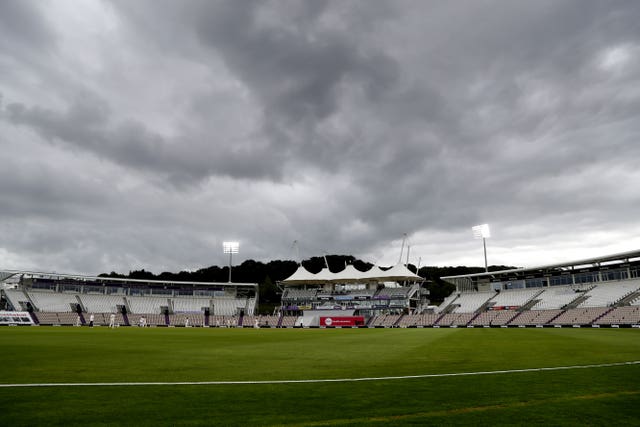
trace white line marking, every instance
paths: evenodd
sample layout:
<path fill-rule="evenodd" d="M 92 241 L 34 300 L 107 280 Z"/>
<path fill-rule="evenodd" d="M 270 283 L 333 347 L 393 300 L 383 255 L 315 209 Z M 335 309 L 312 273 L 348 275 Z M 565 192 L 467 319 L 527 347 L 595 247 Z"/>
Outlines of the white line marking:
<path fill-rule="evenodd" d="M 156 386 L 179 385 L 260 385 L 283 384 L 318 383 L 329 383 L 352 382 L 375 381 L 432 378 L 485 375 L 504 374 L 534 372 L 597 368 L 631 365 L 639 365 L 640 361 L 631 361 L 602 364 L 582 365 L 504 370 L 451 373 L 399 376 L 352 378 L 327 379 L 287 380 L 243 381 L 209 381 L 187 382 L 120 382 L 98 383 L 35 383 L 13 384 L 0 384 L 0 388 L 35 387 L 74 387 L 97 386 Z"/>

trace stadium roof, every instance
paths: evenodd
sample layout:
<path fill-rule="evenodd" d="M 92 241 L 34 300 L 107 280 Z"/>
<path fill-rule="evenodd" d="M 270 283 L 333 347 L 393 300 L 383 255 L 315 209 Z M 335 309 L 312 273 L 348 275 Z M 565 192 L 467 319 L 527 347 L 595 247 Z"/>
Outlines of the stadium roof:
<path fill-rule="evenodd" d="M 358 270 L 352 265 L 348 265 L 341 271 L 333 273 L 327 268 L 323 268 L 319 273 L 315 274 L 311 273 L 302 266 L 301 266 L 289 277 L 280 282 L 285 285 L 306 284 L 339 283 L 352 283 L 373 282 L 392 281 L 415 280 L 423 280 L 423 278 L 411 272 L 408 268 L 401 264 L 398 264 L 387 270 L 383 270 L 377 266 L 373 266 L 370 270 L 363 272 Z"/>
<path fill-rule="evenodd" d="M 640 250 L 636 250 L 626 252 L 603 256 L 547 265 L 496 271 L 492 271 L 462 275 L 440 277 L 444 280 L 459 278 L 492 278 L 498 275 L 518 274 L 523 274 L 537 272 L 542 272 L 554 270 L 567 271 L 574 270 L 579 268 L 600 266 L 614 264 L 612 265 L 633 261 L 640 260 Z"/>
<path fill-rule="evenodd" d="M 79 281 L 108 283 L 134 284 L 163 285 L 180 286 L 206 287 L 215 286 L 226 286 L 231 287 L 244 286 L 257 287 L 258 285 L 254 283 L 224 282 L 205 282 L 183 281 L 157 280 L 122 278 L 118 278 L 103 276 L 96 276 L 69 274 L 52 272 L 43 272 L 24 270 L 0 270 L 0 283 L 14 276 L 24 275 L 39 278 L 47 278 L 59 280 L 62 279 L 70 279 Z"/>
<path fill-rule="evenodd" d="M 461 275 L 440 277 L 441 279 L 455 285 L 458 292 L 477 290 L 479 284 L 484 283 L 527 279 L 532 278 L 540 278 L 564 275 L 573 275 L 581 273 L 585 271 L 600 270 L 606 270 L 629 266 L 631 263 L 636 264 L 640 264 L 640 250 L 632 251 L 596 257 L 567 262 L 544 265 L 540 266 L 505 270 L 493 271 Z"/>

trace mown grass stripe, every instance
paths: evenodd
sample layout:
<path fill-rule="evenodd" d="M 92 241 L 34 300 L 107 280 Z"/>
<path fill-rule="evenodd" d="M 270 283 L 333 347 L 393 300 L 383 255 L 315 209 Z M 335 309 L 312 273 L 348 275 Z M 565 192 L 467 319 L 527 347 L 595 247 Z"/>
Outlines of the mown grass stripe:
<path fill-rule="evenodd" d="M 476 406 L 456 408 L 444 410 L 426 411 L 407 414 L 383 416 L 347 418 L 308 422 L 301 423 L 297 422 L 294 424 L 299 427 L 316 427 L 336 425 L 355 424 L 361 424 L 370 425 L 376 423 L 392 423 L 404 420 L 441 417 L 448 417 L 462 414 L 483 412 L 490 411 L 498 411 L 511 408 L 521 408 L 582 400 L 592 400 L 609 399 L 624 396 L 634 396 L 640 394 L 640 392 L 632 391 L 624 391 L 622 392 L 604 393 L 589 395 L 581 395 L 548 399 L 531 400 L 523 402 L 515 402 L 492 405 Z"/>
<path fill-rule="evenodd" d="M 355 378 L 321 379 L 286 380 L 224 381 L 167 382 L 114 382 L 92 383 L 30 383 L 0 384 L 0 388 L 37 387 L 82 387 L 97 386 L 101 387 L 124 386 L 167 386 L 176 385 L 180 386 L 191 385 L 265 385 L 288 384 L 331 383 L 398 380 L 409 379 L 416 379 L 489 375 L 568 370 L 601 368 L 640 364 L 640 361 L 627 361 L 602 364 L 579 365 L 502 370 L 468 372 L 412 375 L 404 376 L 371 377 Z"/>

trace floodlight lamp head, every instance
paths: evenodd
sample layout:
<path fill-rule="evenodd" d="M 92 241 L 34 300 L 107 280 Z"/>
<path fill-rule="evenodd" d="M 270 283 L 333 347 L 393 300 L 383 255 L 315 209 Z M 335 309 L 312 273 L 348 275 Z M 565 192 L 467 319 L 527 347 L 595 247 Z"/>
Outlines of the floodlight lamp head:
<path fill-rule="evenodd" d="M 472 227 L 474 238 L 480 239 L 481 238 L 487 238 L 491 237 L 489 226 L 488 224 L 483 224 Z"/>
<path fill-rule="evenodd" d="M 223 247 L 224 253 L 233 254 L 235 254 L 239 252 L 239 244 L 238 242 L 226 241 L 228 242 L 223 242 Z"/>

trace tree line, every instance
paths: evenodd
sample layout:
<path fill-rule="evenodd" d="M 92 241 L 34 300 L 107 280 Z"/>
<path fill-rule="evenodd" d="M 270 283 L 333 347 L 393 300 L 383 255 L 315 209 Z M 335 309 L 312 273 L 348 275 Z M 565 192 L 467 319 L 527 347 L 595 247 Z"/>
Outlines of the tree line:
<path fill-rule="evenodd" d="M 247 260 L 238 265 L 232 267 L 232 282 L 257 283 L 259 287 L 259 302 L 266 307 L 280 304 L 281 291 L 275 283 L 285 279 L 293 274 L 298 267 L 297 262 L 290 260 L 273 260 L 266 263 L 253 260 Z M 129 278 L 133 279 L 152 280 L 208 282 L 227 282 L 229 275 L 229 266 L 211 266 L 194 271 L 166 272 L 155 274 L 144 269 L 131 271 L 127 274 L 121 274 L 114 272 L 101 274 L 100 277 Z M 419 272 L 414 264 L 408 264 L 409 269 L 426 280 L 425 286 L 430 292 L 430 300 L 437 304 L 454 291 L 454 286 L 440 279 L 439 277 L 478 273 L 485 271 L 483 267 L 452 266 L 442 267 L 430 266 L 420 267 Z M 311 273 L 319 273 L 327 264 L 332 273 L 342 270 L 345 266 L 350 264 L 360 271 L 366 271 L 374 265 L 356 258 L 350 255 L 327 255 L 323 257 L 312 257 L 300 263 Z M 508 266 L 491 266 L 490 270 L 494 271 L 512 268 Z"/>

